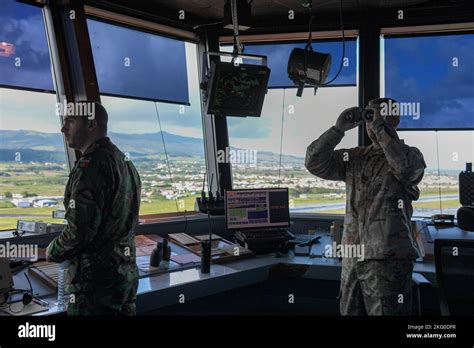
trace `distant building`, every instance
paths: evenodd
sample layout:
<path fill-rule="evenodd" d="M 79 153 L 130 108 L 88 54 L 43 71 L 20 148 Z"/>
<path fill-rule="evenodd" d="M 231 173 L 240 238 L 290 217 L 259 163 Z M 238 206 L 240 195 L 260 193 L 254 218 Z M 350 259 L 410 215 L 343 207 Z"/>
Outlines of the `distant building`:
<path fill-rule="evenodd" d="M 343 195 L 339 193 L 330 193 L 328 194 L 324 194 L 323 197 L 328 198 L 334 198 L 338 199 L 343 197 Z"/>
<path fill-rule="evenodd" d="M 57 205 L 57 201 L 56 200 L 48 199 L 42 199 L 44 200 L 39 200 L 34 202 L 34 206 L 37 207 L 49 207 Z"/>
<path fill-rule="evenodd" d="M 17 207 L 23 208 L 27 208 L 31 207 L 32 203 L 30 201 L 21 199 L 13 199 L 11 202 Z"/>

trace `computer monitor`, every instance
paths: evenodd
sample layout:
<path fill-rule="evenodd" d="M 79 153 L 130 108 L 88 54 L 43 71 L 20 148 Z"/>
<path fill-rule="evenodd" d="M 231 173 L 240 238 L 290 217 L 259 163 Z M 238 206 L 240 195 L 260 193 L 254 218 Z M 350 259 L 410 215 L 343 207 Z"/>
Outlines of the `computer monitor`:
<path fill-rule="evenodd" d="M 208 114 L 215 114 L 225 116 L 236 116 L 245 117 L 247 116 L 260 117 L 267 88 L 270 73 L 270 69 L 266 66 L 260 65 L 240 64 L 236 66 L 232 63 L 220 62 L 212 62 L 211 69 L 211 76 L 208 84 L 206 110 Z"/>
<path fill-rule="evenodd" d="M 253 189 L 229 190 L 225 192 L 226 227 L 230 230 L 263 229 L 289 227 L 290 223 L 289 218 L 289 201 L 287 188 L 269 188 L 265 189 Z"/>

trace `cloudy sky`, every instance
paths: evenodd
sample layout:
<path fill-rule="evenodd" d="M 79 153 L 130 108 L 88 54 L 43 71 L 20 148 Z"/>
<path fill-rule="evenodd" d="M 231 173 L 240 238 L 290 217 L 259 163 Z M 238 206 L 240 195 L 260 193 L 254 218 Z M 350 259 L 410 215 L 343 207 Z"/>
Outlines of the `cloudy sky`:
<path fill-rule="evenodd" d="M 464 35 L 426 36 L 411 38 L 388 38 L 383 41 L 385 60 L 385 94 L 394 98 L 399 101 L 420 103 L 421 115 L 418 120 L 408 117 L 403 117 L 401 126 L 408 128 L 450 128 L 467 127 L 474 128 L 474 35 L 469 33 Z"/>
<path fill-rule="evenodd" d="M 157 103 L 163 130 L 174 134 L 202 138 L 202 124 L 199 99 L 196 46 L 189 43 L 180 46 L 173 40 L 161 40 L 150 34 L 137 35 L 126 29 L 113 27 L 110 32 L 102 32 L 100 24 L 89 22 L 100 87 L 117 92 L 130 93 L 132 86 L 138 86 L 132 92 L 150 97 L 159 94 L 161 99 L 189 100 L 190 106 L 174 104 Z M 385 41 L 385 93 L 400 100 L 420 102 L 422 117 L 417 121 L 405 121 L 405 126 L 420 127 L 432 127 L 435 121 L 440 125 L 473 127 L 474 93 L 474 34 L 442 38 L 428 37 L 407 40 L 389 39 Z M 319 88 L 315 97 L 312 89 L 306 89 L 302 98 L 297 98 L 295 89 L 270 89 L 266 97 L 261 118 L 228 118 L 230 142 L 232 146 L 262 151 L 279 152 L 283 112 L 283 153 L 304 157 L 307 145 L 333 124 L 343 109 L 358 104 L 357 86 Z M 14 43 L 16 52 L 8 58 L 0 54 L 0 83 L 43 89 L 53 89 L 48 52 L 40 10 L 8 0 L 1 4 L 4 8 L 0 14 L 0 41 Z M 0 129 L 26 129 L 52 133 L 59 132 L 59 121 L 55 113 L 55 94 L 30 92 L 0 88 Z M 474 160 L 474 131 L 413 132 L 405 131 L 399 134 L 408 144 L 420 147 L 430 168 L 437 166 L 437 147 L 441 167 L 449 169 L 464 168 L 464 162 Z M 147 133 L 159 131 L 154 101 L 150 101 L 112 97 L 101 97 L 110 115 L 110 130 L 114 132 L 133 133 Z M 290 51 L 288 45 L 267 45 L 266 49 L 249 46 L 247 53 L 260 53 L 271 52 L 270 63 L 274 83 L 285 78 L 286 60 Z M 340 82 L 349 83 L 356 80 L 356 46 L 354 41 L 348 45 L 346 54 L 351 65 L 343 71 Z M 314 44 L 314 49 L 333 53 L 333 69 L 337 68 L 340 57 L 340 44 Z M 357 130 L 347 133 L 340 147 L 357 146 Z M 130 68 L 123 65 L 125 57 L 130 58 Z M 21 58 L 21 67 L 15 67 L 15 58 Z M 452 65 L 453 57 L 457 57 L 458 67 Z M 106 40 L 107 35 L 111 35 L 115 40 Z"/>
<path fill-rule="evenodd" d="M 175 101 L 182 103 L 188 103 L 188 90 L 186 86 L 187 75 L 185 45 L 180 41 L 126 28 L 90 19 L 87 21 L 99 87 L 102 93 L 131 96 L 156 100 Z"/>

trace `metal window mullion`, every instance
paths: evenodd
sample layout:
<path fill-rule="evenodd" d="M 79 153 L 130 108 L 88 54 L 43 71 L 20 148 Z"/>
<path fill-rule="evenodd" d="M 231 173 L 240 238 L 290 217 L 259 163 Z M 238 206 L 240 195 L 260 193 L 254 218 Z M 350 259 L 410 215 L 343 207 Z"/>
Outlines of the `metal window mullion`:
<path fill-rule="evenodd" d="M 367 24 L 359 30 L 359 55 L 358 59 L 359 63 L 359 79 L 358 83 L 359 95 L 359 107 L 365 107 L 371 99 L 380 97 L 380 28 L 375 25 Z M 359 146 L 367 146 L 370 142 L 365 126 L 361 125 L 359 128 Z"/>
<path fill-rule="evenodd" d="M 52 63 L 52 77 L 56 93 L 56 99 L 57 103 L 62 103 L 67 102 L 68 99 L 72 100 L 71 92 L 67 90 L 69 86 L 65 85 L 65 80 L 67 80 L 66 73 L 66 67 L 61 66 L 61 62 L 57 39 L 54 28 L 53 20 L 50 6 L 46 4 L 43 8 L 43 16 L 49 50 L 51 63 Z M 67 144 L 64 134 L 61 133 L 62 135 L 69 172 L 71 171 L 77 158 L 74 149 L 70 148 Z M 63 127 L 64 121 L 62 117 L 59 116 L 61 128 Z"/>
<path fill-rule="evenodd" d="M 215 116 L 207 114 L 204 107 L 204 91 L 200 90 L 201 111 L 203 128 L 204 142 L 205 156 L 207 176 L 208 189 L 214 193 L 218 190 L 217 179 L 219 175 L 219 171 L 217 161 L 217 151 L 215 135 L 215 127 L 214 118 Z M 202 40 L 198 45 L 198 73 L 201 80 L 205 71 L 203 71 L 203 65 L 209 62 L 203 62 L 205 52 L 207 51 L 206 46 L 206 40 Z M 214 178 L 212 184 L 210 188 L 211 178 Z"/>
<path fill-rule="evenodd" d="M 53 79 L 57 89 L 59 102 L 67 101 L 72 102 L 79 100 L 92 100 L 100 102 L 100 97 L 87 27 L 86 18 L 82 3 L 70 0 L 51 0 L 44 7 L 44 16 L 50 50 L 51 59 L 53 63 Z M 78 157 L 80 157 L 80 152 L 67 147 L 69 169 L 73 167 Z"/>

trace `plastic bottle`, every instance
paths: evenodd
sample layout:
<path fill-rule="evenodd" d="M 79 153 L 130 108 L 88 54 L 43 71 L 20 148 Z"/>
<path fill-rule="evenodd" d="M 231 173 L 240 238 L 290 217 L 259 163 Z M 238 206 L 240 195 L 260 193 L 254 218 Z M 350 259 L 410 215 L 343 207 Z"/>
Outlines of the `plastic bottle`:
<path fill-rule="evenodd" d="M 68 282 L 67 278 L 69 265 L 69 261 L 65 261 L 61 263 L 60 262 L 58 277 L 58 283 L 57 302 L 58 310 L 61 311 L 66 311 L 67 309 L 68 304 L 69 300 L 69 297 L 66 290 L 67 282 Z"/>

